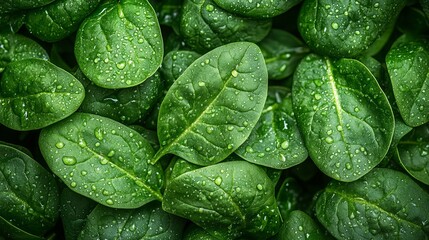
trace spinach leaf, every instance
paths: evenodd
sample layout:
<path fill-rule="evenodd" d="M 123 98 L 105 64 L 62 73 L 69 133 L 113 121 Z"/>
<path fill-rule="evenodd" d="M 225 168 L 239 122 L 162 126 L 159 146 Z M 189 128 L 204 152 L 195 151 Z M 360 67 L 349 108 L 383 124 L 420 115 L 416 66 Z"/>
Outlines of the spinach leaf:
<path fill-rule="evenodd" d="M 260 42 L 258 44 L 264 56 L 267 67 L 269 79 L 283 79 L 293 74 L 298 64 L 303 57 L 308 54 L 309 50 L 302 42 L 302 41 L 290 33 L 279 29 L 272 29 L 268 35 Z"/>
<path fill-rule="evenodd" d="M 252 132 L 248 138 L 236 151 L 239 156 L 248 161 L 256 164 L 278 169 L 284 169 L 289 168 L 302 162 L 307 158 L 308 154 L 298 129 L 292 108 L 292 98 L 290 89 L 279 87 L 270 87 L 268 93 L 263 112 Z"/>
<path fill-rule="evenodd" d="M 29 58 L 38 58 L 48 60 L 49 56 L 43 47 L 33 40 L 29 38 L 19 34 L 7 33 L 0 33 L 0 73 L 3 72 L 4 68 L 11 62 L 17 61 Z"/>
<path fill-rule="evenodd" d="M 59 203 L 59 192 L 57 184 L 51 173 L 46 170 L 37 162 L 26 154 L 10 146 L 0 144 L 0 235 L 8 238 L 23 237 L 22 239 L 40 237 L 53 228 L 56 223 L 58 217 Z"/>
<path fill-rule="evenodd" d="M 325 231 L 321 225 L 316 222 L 308 215 L 306 213 L 299 210 L 294 210 L 285 218 L 284 223 L 280 230 L 278 237 L 279 240 L 287 240 L 291 239 L 298 240 L 302 240 L 306 239 L 313 240 L 326 239 L 324 240 L 330 239 L 334 239 L 323 231 Z"/>
<path fill-rule="evenodd" d="M 39 141 L 39 146 L 42 154 L 52 171 L 71 189 L 104 205 L 117 208 L 137 208 L 153 200 L 162 200 L 160 191 L 163 181 L 163 173 L 159 164 L 153 165 L 148 163 L 155 152 L 148 142 L 137 132 L 111 119 L 87 113 L 75 113 L 67 119 L 43 129 L 40 134 Z"/>
<path fill-rule="evenodd" d="M 312 50 L 319 54 L 334 57 L 353 57 L 358 55 L 369 48 L 371 44 L 375 41 L 384 33 L 391 22 L 394 22 L 401 10 L 406 4 L 407 0 L 397 0 L 375 1 L 370 0 L 358 1 L 344 1 L 318 0 L 307 0 L 303 2 L 298 20 L 298 28 L 304 40 Z"/>
<path fill-rule="evenodd" d="M 171 51 L 165 55 L 162 66 L 161 65 L 160 71 L 165 82 L 166 88 L 167 90 L 171 86 L 178 77 L 182 74 L 184 70 L 188 67 L 197 59 L 202 55 L 193 51 L 185 50 L 178 50 L 176 51 Z"/>
<path fill-rule="evenodd" d="M 163 55 L 163 43 L 160 28 L 156 14 L 147 0 L 123 0 L 119 1 L 109 0 L 100 5 L 91 15 L 84 20 L 77 33 L 75 45 L 75 53 L 78 64 L 86 76 L 98 86 L 106 88 L 125 88 L 137 85 L 141 83 L 154 74 L 161 64 Z"/>
<path fill-rule="evenodd" d="M 402 138 L 399 142 L 396 149 L 396 155 L 401 164 L 408 173 L 416 179 L 428 185 L 429 185 L 429 124 L 426 124 L 413 129 L 410 133 L 409 133 Z"/>
<path fill-rule="evenodd" d="M 214 2 L 227 11 L 240 15 L 249 17 L 258 18 L 270 18 L 281 14 L 287 11 L 300 2 L 302 0 L 261 0 L 257 1 L 247 0 L 214 0 Z"/>
<path fill-rule="evenodd" d="M 122 89 L 108 89 L 99 87 L 91 82 L 80 72 L 74 75 L 79 75 L 78 79 L 85 85 L 86 95 L 80 107 L 80 111 L 99 115 L 107 117 L 125 124 L 132 124 L 140 120 L 143 120 L 149 113 L 157 102 L 163 88 L 159 73 L 155 73 L 142 83 L 133 87 Z"/>
<path fill-rule="evenodd" d="M 259 48 L 255 44 L 246 42 L 238 42 L 225 45 L 215 49 L 199 58 L 189 67 L 182 74 L 169 89 L 161 105 L 158 120 L 158 136 L 162 147 L 156 154 L 152 162 L 156 162 L 160 157 L 168 153 L 177 155 L 193 163 L 201 165 L 209 165 L 221 161 L 234 151 L 247 139 L 261 114 L 267 94 L 267 74 L 264 60 Z"/>
<path fill-rule="evenodd" d="M 356 60 L 348 59 L 332 60 L 332 59 L 311 54 L 302 61 L 295 72 L 292 92 L 294 111 L 298 126 L 302 134 L 310 156 L 321 171 L 332 178 L 343 181 L 354 181 L 367 173 L 379 163 L 387 153 L 392 139 L 394 127 L 394 120 L 392 110 L 386 97 L 374 77 L 364 65 Z"/>
<path fill-rule="evenodd" d="M 27 15 L 25 24 L 30 32 L 38 38 L 48 42 L 54 42 L 64 38 L 77 30 L 82 21 L 94 10 L 101 1 L 102 0 L 57 0 L 50 4 L 30 11 Z"/>
<path fill-rule="evenodd" d="M 55 0 L 3 0 L 1 5 L 0 6 L 0 12 L 14 12 L 20 10 L 30 9 L 33 8 L 41 7 L 50 3 L 54 1 Z"/>
<path fill-rule="evenodd" d="M 223 238 L 216 236 L 211 235 L 210 232 L 209 232 L 198 226 L 194 224 L 189 224 L 184 233 L 183 240 L 223 240 Z"/>
<path fill-rule="evenodd" d="M 59 121 L 67 117 L 77 110 L 84 98 L 84 89 L 81 83 L 70 74 L 62 69 L 45 60 L 35 59 L 26 59 L 9 63 L 4 72 L 0 84 L 0 123 L 12 129 L 24 131 L 38 129 L 42 128 Z M 32 76 L 30 80 L 27 76 Z"/>
<path fill-rule="evenodd" d="M 175 214 L 188 219 L 210 232 L 227 233 L 230 238 L 244 236 L 260 239 L 264 239 L 277 233 L 281 220 L 274 194 L 274 185 L 265 173 L 263 169 L 245 161 L 230 161 L 208 166 L 184 173 L 173 179 L 171 179 L 164 192 L 163 209 L 168 212 Z"/>
<path fill-rule="evenodd" d="M 429 232 L 429 223 L 427 214 L 429 211 L 429 194 L 426 192 L 410 178 L 406 175 L 400 172 L 389 169 L 377 168 L 372 171 L 360 179 L 356 181 L 348 183 L 332 181 L 323 192 L 319 195 L 316 205 L 316 215 L 319 220 L 335 238 L 346 239 L 427 239 Z"/>
<path fill-rule="evenodd" d="M 241 41 L 258 42 L 262 40 L 270 31 L 272 24 L 271 19 L 255 19 L 239 16 L 229 12 L 221 8 L 212 0 L 184 0 L 180 23 L 180 32 L 186 43 L 190 46 L 192 50 L 202 53 L 228 43 Z"/>
<path fill-rule="evenodd" d="M 429 121 L 429 103 L 427 99 L 429 88 L 429 68 L 427 67 L 429 64 L 429 40 L 422 38 L 415 38 L 404 35 L 395 42 L 395 43 L 386 56 L 386 63 L 392 83 L 394 94 L 399 111 L 404 121 L 411 126 L 419 126 Z"/>
<path fill-rule="evenodd" d="M 64 188 L 60 196 L 60 203 L 61 205 L 60 214 L 62 222 L 63 222 L 64 234 L 66 240 L 73 240 L 77 239 L 85 225 L 87 220 L 87 217 L 97 205 L 96 202 L 77 193 L 76 193 L 68 188 Z"/>
<path fill-rule="evenodd" d="M 185 221 L 182 219 L 167 213 L 161 209 L 161 204 L 157 202 L 153 202 L 143 207 L 136 209 L 115 209 L 99 205 L 89 214 L 87 222 L 78 239 L 134 239 L 157 240 L 168 240 L 181 239 Z"/>

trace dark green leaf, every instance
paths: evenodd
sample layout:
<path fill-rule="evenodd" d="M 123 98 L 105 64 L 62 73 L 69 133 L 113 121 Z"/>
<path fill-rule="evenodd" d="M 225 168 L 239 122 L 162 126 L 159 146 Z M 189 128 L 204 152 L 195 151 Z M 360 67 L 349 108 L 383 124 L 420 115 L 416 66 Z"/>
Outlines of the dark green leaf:
<path fill-rule="evenodd" d="M 250 134 L 262 111 L 267 94 L 267 74 L 263 57 L 259 49 L 255 44 L 246 42 L 238 42 L 225 45 L 215 49 L 196 60 L 174 83 L 167 93 L 161 105 L 158 121 L 158 136 L 162 147 L 155 156 L 153 162 L 157 161 L 160 157 L 168 153 L 173 153 L 193 163 L 201 165 L 209 165 L 223 160 L 243 143 Z"/>
<path fill-rule="evenodd" d="M 287 11 L 294 6 L 302 0 L 261 0 L 257 1 L 247 0 L 214 0 L 214 2 L 227 11 L 231 12 L 236 14 L 254 18 L 270 18 L 281 14 Z"/>
<path fill-rule="evenodd" d="M 176 51 L 172 51 L 166 54 L 164 58 L 163 63 L 160 69 L 160 71 L 165 82 L 167 90 L 171 86 L 178 77 L 182 74 L 184 70 L 188 67 L 197 59 L 202 56 L 200 54 L 193 51 L 183 50 L 178 50 Z"/>
<path fill-rule="evenodd" d="M 163 56 L 163 43 L 159 24 L 157 20 L 156 14 L 150 4 L 145 0 L 141 1 L 137 0 L 120 0 L 122 1 L 109 0 L 99 6 L 95 12 L 85 19 L 78 31 L 75 44 L 75 54 L 79 65 L 86 76 L 98 86 L 106 88 L 125 88 L 137 85 L 141 83 L 154 74 L 161 64 Z"/>
<path fill-rule="evenodd" d="M 40 150 L 52 171 L 71 189 L 104 205 L 117 208 L 137 208 L 155 199 L 161 200 L 160 188 L 163 182 L 163 173 L 159 164 L 153 165 L 148 163 L 155 152 L 147 141 L 137 132 L 113 120 L 96 115 L 83 113 L 76 113 L 68 118 L 41 131 L 39 141 Z"/>
<path fill-rule="evenodd" d="M 392 139 L 394 127 L 394 120 L 392 110 L 386 97 L 374 77 L 364 65 L 356 60 L 348 59 L 333 60 L 315 55 L 309 55 L 300 63 L 294 76 L 293 89 L 293 103 L 295 116 L 311 158 L 323 173 L 335 179 L 343 181 L 354 181 L 367 173 L 379 163 L 387 153 Z"/>
<path fill-rule="evenodd" d="M 316 207 L 316 214 L 318 219 L 329 231 L 336 239 L 428 239 L 429 231 L 429 218 L 427 213 L 429 212 L 429 194 L 417 185 L 413 180 L 403 173 L 394 170 L 378 168 L 372 171 L 360 179 L 356 181 L 349 183 L 334 181 L 330 183 L 317 200 Z"/>
<path fill-rule="evenodd" d="M 248 139 L 238 148 L 236 152 L 239 156 L 248 161 L 256 164 L 278 169 L 284 169 L 289 168 L 302 162 L 306 159 L 308 155 L 299 131 L 296 122 L 292 108 L 292 97 L 289 89 L 281 87 L 270 87 L 268 91 L 268 95 L 263 112 L 259 120 Z"/>
<path fill-rule="evenodd" d="M 258 239 L 264 239 L 273 235 L 277 232 L 281 223 L 280 215 L 274 195 L 274 186 L 262 168 L 244 161 L 231 161 L 197 169 L 184 173 L 171 180 L 167 186 L 164 194 L 163 209 L 167 211 L 185 218 L 189 219 L 198 225 L 211 232 L 223 232 L 227 231 L 230 238 L 235 237 L 246 236 Z"/>
<path fill-rule="evenodd" d="M 307 214 L 299 210 L 295 210 L 290 213 L 284 220 L 285 221 L 279 233 L 278 240 L 302 240 L 306 239 L 311 240 L 318 240 L 322 239 L 324 240 L 331 239 L 333 238 L 324 233 L 324 229 Z"/>
<path fill-rule="evenodd" d="M 39 59 L 25 59 L 19 61 L 13 62 L 8 65 L 3 74 L 0 84 L 0 123 L 12 129 L 24 131 L 42 128 L 59 121 L 67 117 L 77 110 L 84 98 L 84 89 L 81 83 L 70 74 L 62 69 L 45 60 Z"/>

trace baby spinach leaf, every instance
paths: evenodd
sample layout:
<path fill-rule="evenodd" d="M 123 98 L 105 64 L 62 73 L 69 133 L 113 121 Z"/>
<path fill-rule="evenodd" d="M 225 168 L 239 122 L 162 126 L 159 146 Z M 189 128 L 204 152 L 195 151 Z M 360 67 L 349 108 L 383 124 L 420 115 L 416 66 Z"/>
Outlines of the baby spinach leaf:
<path fill-rule="evenodd" d="M 268 35 L 260 42 L 258 44 L 264 56 L 267 67 L 269 79 L 283 79 L 293 74 L 299 62 L 304 56 L 308 54 L 309 50 L 299 39 L 288 32 L 278 29 L 272 29 Z"/>
<path fill-rule="evenodd" d="M 360 179 L 356 181 L 348 183 L 332 181 L 319 196 L 316 203 L 316 215 L 319 220 L 335 238 L 340 239 L 427 239 L 429 232 L 429 223 L 428 219 L 429 205 L 429 194 L 426 192 L 410 178 L 406 175 L 400 172 L 389 169 L 377 168 L 372 171 Z"/>
<path fill-rule="evenodd" d="M 210 232 L 220 232 L 227 231 L 229 238 L 244 236 L 260 239 L 264 239 L 276 234 L 281 223 L 281 220 L 274 194 L 274 186 L 262 168 L 244 161 L 230 161 L 208 166 L 184 173 L 173 179 L 171 179 L 165 190 L 163 204 L 163 209 L 168 212 L 175 214 L 188 219 Z"/>
<path fill-rule="evenodd" d="M 163 181 L 163 173 L 159 164 L 153 165 L 148 163 L 155 152 L 148 142 L 137 132 L 111 119 L 87 113 L 75 113 L 67 119 L 43 129 L 40 134 L 39 141 L 40 150 L 51 170 L 71 189 L 104 205 L 117 208 L 137 208 L 155 199 L 162 200 L 160 191 Z"/>
<path fill-rule="evenodd" d="M 141 83 L 154 74 L 162 63 L 163 53 L 162 38 L 159 24 L 157 20 L 156 14 L 147 0 L 120 0 L 122 1 L 109 0 L 102 4 L 88 17 L 84 21 L 81 25 L 76 36 L 75 49 L 75 53 L 78 64 L 86 76 L 98 86 L 106 88 L 125 88 L 137 85 Z"/>
<path fill-rule="evenodd" d="M 261 0 L 257 1 L 247 0 L 214 0 L 214 2 L 227 11 L 240 15 L 248 17 L 257 18 L 271 18 L 275 16 L 279 15 L 287 11 L 300 2 L 302 0 Z"/>
<path fill-rule="evenodd" d="M 170 162 L 170 163 L 165 172 L 166 179 L 167 185 L 170 180 L 175 178 L 179 176 L 184 173 L 200 168 L 201 166 L 193 164 L 179 157 L 174 157 Z"/>
<path fill-rule="evenodd" d="M 66 240 L 73 240 L 77 239 L 81 231 L 84 227 L 87 221 L 87 217 L 97 205 L 96 202 L 77 193 L 76 193 L 68 188 L 64 188 L 61 193 L 60 200 L 61 207 L 60 212 L 62 223 L 64 230 L 64 235 Z"/>
<path fill-rule="evenodd" d="M 35 59 L 26 59 L 9 63 L 4 72 L 0 84 L 0 122 L 9 128 L 21 131 L 39 129 L 59 121 L 67 117 L 77 110 L 84 98 L 84 89 L 81 83 L 70 74 L 62 69 L 45 60 Z"/>
<path fill-rule="evenodd" d="M 153 160 L 154 163 L 162 156 L 168 153 L 172 153 L 198 165 L 209 165 L 221 161 L 234 151 L 247 139 L 261 114 L 267 94 L 267 74 L 264 60 L 259 48 L 255 44 L 246 42 L 238 42 L 224 45 L 209 52 L 198 59 L 189 67 L 182 74 L 169 89 L 161 105 L 158 120 L 158 136 L 162 147 L 156 154 Z"/>
<path fill-rule="evenodd" d="M 36 238 L 43 235 L 55 225 L 58 217 L 59 203 L 59 191 L 55 180 L 52 175 L 38 163 L 26 154 L 10 146 L 0 144 L 0 236 L 11 238 L 20 236 L 25 237 Z"/>
<path fill-rule="evenodd" d="M 389 51 L 386 57 L 386 63 L 392 83 L 394 94 L 399 111 L 404 121 L 411 126 L 419 126 L 429 121 L 429 101 L 427 101 L 429 86 L 429 55 L 429 41 L 423 38 L 414 38 L 404 35 L 396 41 L 394 45 Z"/>
<path fill-rule="evenodd" d="M 25 24 L 31 33 L 38 38 L 48 42 L 54 42 L 64 38 L 77 30 L 80 24 L 97 6 L 101 0 L 58 0 L 48 5 L 29 11 L 27 15 Z"/>
<path fill-rule="evenodd" d="M 180 32 L 186 43 L 195 51 L 202 53 L 228 43 L 241 41 L 258 42 L 262 40 L 270 31 L 272 23 L 272 19 L 253 19 L 236 15 L 221 8 L 211 0 L 184 0 L 180 23 Z"/>
<path fill-rule="evenodd" d="M 298 126 L 302 134 L 310 156 L 320 170 L 330 177 L 342 181 L 354 181 L 367 173 L 379 163 L 387 153 L 393 136 L 394 122 L 392 110 L 386 97 L 374 77 L 364 65 L 356 60 L 348 59 L 333 60 L 312 54 L 302 60 L 295 73 L 292 92 L 294 111 Z"/>
<path fill-rule="evenodd" d="M 20 10 L 24 10 L 34 8 L 41 7 L 54 1 L 56 0 L 2 0 L 2 4 L 0 6 L 0 12 L 12 12 Z"/>
<path fill-rule="evenodd" d="M 0 73 L 3 72 L 4 68 L 11 62 L 17 61 L 29 58 L 38 58 L 48 60 L 49 58 L 47 53 L 43 47 L 33 40 L 29 38 L 22 35 L 10 33 L 0 33 Z"/>
<path fill-rule="evenodd" d="M 284 219 L 284 223 L 280 230 L 278 237 L 279 240 L 287 240 L 291 239 L 298 240 L 302 240 L 306 239 L 313 240 L 318 240 L 322 239 L 326 240 L 329 239 L 333 239 L 332 237 L 326 234 L 322 226 L 316 222 L 308 215 L 306 213 L 299 210 L 294 210 Z"/>
<path fill-rule="evenodd" d="M 82 74 L 79 78 L 85 86 L 86 93 L 83 101 L 80 107 L 80 111 L 99 115 L 107 117 L 125 124 L 132 124 L 145 118 L 149 113 L 152 108 L 157 102 L 159 96 L 163 88 L 159 73 L 155 73 L 142 83 L 133 87 L 122 89 L 110 89 L 102 88 L 92 83 Z"/>
<path fill-rule="evenodd" d="M 303 38 L 310 48 L 319 54 L 328 56 L 339 57 L 351 57 L 356 56 L 366 50 L 385 32 L 387 28 L 396 18 L 407 1 L 405 0 L 397 0 L 375 1 L 370 0 L 358 1 L 344 1 L 318 0 L 308 0 L 303 2 L 298 19 L 298 28 Z"/>
<path fill-rule="evenodd" d="M 160 71 L 165 82 L 167 90 L 174 82 L 183 72 L 186 68 L 190 66 L 193 62 L 201 56 L 200 54 L 193 51 L 185 50 L 180 50 L 176 51 L 169 51 L 164 58 L 162 66 L 161 65 Z"/>
<path fill-rule="evenodd" d="M 429 185 L 429 124 L 425 124 L 414 129 L 400 140 L 397 146 L 397 157 L 401 164 L 408 173 L 416 179 L 428 185 Z"/>
<path fill-rule="evenodd" d="M 286 219 L 289 214 L 293 211 L 298 209 L 302 206 L 303 202 L 302 198 L 304 189 L 300 185 L 296 179 L 292 177 L 287 177 L 283 182 L 280 187 L 276 194 L 276 199 L 278 203 L 279 210 L 281 214 L 283 219 Z"/>
<path fill-rule="evenodd" d="M 270 87 L 268 91 L 268 95 L 263 112 L 252 132 L 246 141 L 234 152 L 247 161 L 272 168 L 279 169 L 284 169 L 289 168 L 302 162 L 307 158 L 308 154 L 298 129 L 292 108 L 292 98 L 290 89 L 279 87 Z"/>
<path fill-rule="evenodd" d="M 159 202 L 154 202 L 137 209 L 115 209 L 99 205 L 89 214 L 87 222 L 78 239 L 136 239 L 159 240 L 181 240 L 182 232 L 184 227 L 185 221 L 178 217 L 167 213 L 163 211 Z"/>
<path fill-rule="evenodd" d="M 223 240 L 225 239 L 217 236 L 214 236 L 209 232 L 198 226 L 194 224 L 189 224 L 184 233 L 183 240 Z"/>

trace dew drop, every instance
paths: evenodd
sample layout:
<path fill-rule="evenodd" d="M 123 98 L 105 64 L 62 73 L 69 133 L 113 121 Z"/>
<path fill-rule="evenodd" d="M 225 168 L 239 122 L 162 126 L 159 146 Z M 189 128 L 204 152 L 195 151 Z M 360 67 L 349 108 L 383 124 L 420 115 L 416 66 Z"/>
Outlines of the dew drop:
<path fill-rule="evenodd" d="M 70 186 L 73 188 L 75 188 L 77 185 L 77 183 L 75 182 L 71 182 Z"/>
<path fill-rule="evenodd" d="M 228 144 L 227 148 L 230 149 L 234 148 L 233 147 L 233 144 Z"/>
<path fill-rule="evenodd" d="M 114 203 L 112 199 L 107 199 L 106 202 L 108 205 L 113 205 Z"/>
<path fill-rule="evenodd" d="M 217 177 L 214 182 L 216 185 L 220 186 L 222 182 L 222 178 L 221 177 Z"/>
<path fill-rule="evenodd" d="M 319 94 L 315 94 L 314 97 L 316 100 L 319 100 L 323 97 Z"/>
<path fill-rule="evenodd" d="M 355 112 L 359 112 L 361 110 L 357 107 L 355 107 L 354 110 Z"/>
<path fill-rule="evenodd" d="M 116 67 L 121 70 L 125 68 L 126 64 L 125 62 L 120 62 L 116 64 Z"/>
<path fill-rule="evenodd" d="M 71 166 L 76 164 L 77 162 L 76 158 L 75 157 L 65 156 L 62 159 L 63 163 L 66 165 L 67 165 Z"/>
<path fill-rule="evenodd" d="M 214 10 L 214 6 L 210 4 L 208 4 L 207 6 L 206 4 L 206 9 L 207 11 L 212 12 Z"/>
<path fill-rule="evenodd" d="M 262 189 L 263 191 L 263 186 L 261 184 L 257 184 L 257 189 L 261 191 Z"/>
<path fill-rule="evenodd" d="M 103 141 L 103 133 L 101 129 L 102 128 L 96 128 L 94 131 L 94 135 L 97 139 L 101 141 L 102 139 Z"/>
<path fill-rule="evenodd" d="M 249 153 L 253 153 L 254 151 L 252 147 L 250 146 L 246 146 L 245 151 Z"/>
<path fill-rule="evenodd" d="M 198 81 L 198 84 L 200 87 L 204 87 L 205 86 L 205 82 L 200 81 L 199 83 Z"/>
<path fill-rule="evenodd" d="M 338 124 L 337 129 L 339 132 L 343 131 L 343 128 L 340 124 L 339 126 Z"/>
<path fill-rule="evenodd" d="M 333 138 L 328 136 L 328 137 L 325 138 L 325 142 L 329 144 L 332 144 L 334 140 L 333 139 Z"/>
<path fill-rule="evenodd" d="M 64 143 L 63 142 L 59 142 L 55 144 L 56 148 L 61 149 L 64 147 Z"/>
<path fill-rule="evenodd" d="M 281 148 L 283 149 L 287 149 L 289 147 L 289 143 L 287 140 L 281 143 Z"/>
<path fill-rule="evenodd" d="M 87 174 L 87 171 L 83 170 L 82 172 L 81 170 L 81 175 L 84 176 L 88 175 Z"/>
<path fill-rule="evenodd" d="M 237 77 L 238 76 L 238 72 L 234 69 L 231 73 L 231 74 L 233 77 Z"/>
<path fill-rule="evenodd" d="M 107 156 L 109 157 L 113 157 L 115 155 L 115 151 L 113 150 L 109 151 L 109 152 Z"/>
<path fill-rule="evenodd" d="M 338 23 L 334 22 L 332 22 L 331 25 L 332 28 L 336 30 L 336 29 L 340 28 L 339 27 Z"/>
<path fill-rule="evenodd" d="M 347 170 L 350 170 L 352 167 L 351 163 L 346 163 L 345 165 Z"/>
<path fill-rule="evenodd" d="M 212 127 L 207 127 L 206 130 L 207 133 L 210 134 L 214 131 L 214 128 Z"/>

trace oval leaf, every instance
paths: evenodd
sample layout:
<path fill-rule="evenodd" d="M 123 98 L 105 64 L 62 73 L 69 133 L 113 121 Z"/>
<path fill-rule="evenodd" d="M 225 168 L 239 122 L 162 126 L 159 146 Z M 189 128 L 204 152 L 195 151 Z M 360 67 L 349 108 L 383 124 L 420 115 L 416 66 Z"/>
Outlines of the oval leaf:
<path fill-rule="evenodd" d="M 335 238 L 340 239 L 427 239 L 429 232 L 429 220 L 428 216 L 429 208 L 429 194 L 426 192 L 410 178 L 406 175 L 395 170 L 378 168 L 372 171 L 359 180 L 349 183 L 333 181 L 326 188 L 319 196 L 316 203 L 316 215 L 319 220 Z"/>
<path fill-rule="evenodd" d="M 268 95 L 263 112 L 258 122 L 247 140 L 237 149 L 236 153 L 245 160 L 256 164 L 278 169 L 284 169 L 289 168 L 302 162 L 306 159 L 308 155 L 296 123 L 292 108 L 292 98 L 290 89 L 279 87 L 270 87 L 268 91 Z"/>
<path fill-rule="evenodd" d="M 252 238 L 265 239 L 275 234 L 280 226 L 281 222 L 280 215 L 274 193 L 274 185 L 262 168 L 244 161 L 231 161 L 208 166 L 184 173 L 171 180 L 167 186 L 164 194 L 163 209 L 168 212 L 172 213 L 191 220 L 191 221 L 209 231 L 218 232 L 228 231 L 229 237 L 251 236 Z"/>
<path fill-rule="evenodd" d="M 12 147 L 0 144 L 0 236 L 8 237 L 13 239 L 19 236 L 25 237 L 25 239 L 38 238 L 35 236 L 43 236 L 46 232 L 54 227 L 58 218 L 59 206 L 59 191 L 55 180 L 52 174 L 45 169 L 38 163 L 26 154 Z"/>
<path fill-rule="evenodd" d="M 392 139 L 394 126 L 394 119 L 392 111 L 387 99 L 374 77 L 364 65 L 356 60 L 349 59 L 333 60 L 315 55 L 309 55 L 300 63 L 294 76 L 293 89 L 293 103 L 295 116 L 311 158 L 323 173 L 335 179 L 343 181 L 354 181 L 367 173 L 379 163 L 387 153 Z"/>
<path fill-rule="evenodd" d="M 83 113 L 76 113 L 68 118 L 58 123 L 43 129 L 40 134 L 39 143 L 40 149 L 51 170 L 71 189 L 104 205 L 117 208 L 136 208 L 156 199 L 161 200 L 160 188 L 163 182 L 163 173 L 159 164 L 153 165 L 149 164 L 150 158 L 154 155 L 154 150 L 146 140 L 137 132 L 113 120 L 96 115 Z"/>
<path fill-rule="evenodd" d="M 386 57 L 386 63 L 389 73 L 397 106 L 404 121 L 411 126 L 418 126 L 423 124 L 429 122 L 429 103 L 428 99 L 429 93 L 429 40 L 421 38 L 414 39 L 410 37 L 403 36 L 397 40 L 396 44 L 390 49 Z"/>
<path fill-rule="evenodd" d="M 75 44 L 75 53 L 78 64 L 86 76 L 98 86 L 106 88 L 124 88 L 134 86 L 140 84 L 153 74 L 158 69 L 162 62 L 163 54 L 163 43 L 159 24 L 157 20 L 156 14 L 149 2 L 145 0 L 141 1 L 137 0 L 124 0 L 118 1 L 110 0 L 99 6 L 95 12 L 85 19 L 78 31 Z"/>
<path fill-rule="evenodd" d="M 80 82 L 70 74 L 62 69 L 45 60 L 39 59 L 26 59 L 19 61 L 13 62 L 8 65 L 3 74 L 0 84 L 0 122 L 9 128 L 21 131 L 39 129 L 59 121 L 70 115 L 78 109 L 84 98 L 84 88 Z"/>
<path fill-rule="evenodd" d="M 254 43 L 238 42 L 225 45 L 211 51 L 198 59 L 176 80 L 167 93 L 160 107 L 158 122 L 158 134 L 161 148 L 157 153 L 153 161 L 157 161 L 160 157 L 168 153 L 173 153 L 193 163 L 201 165 L 209 165 L 223 160 L 244 142 L 255 125 L 262 111 L 267 94 L 267 73 L 263 57 L 258 47 Z"/>

